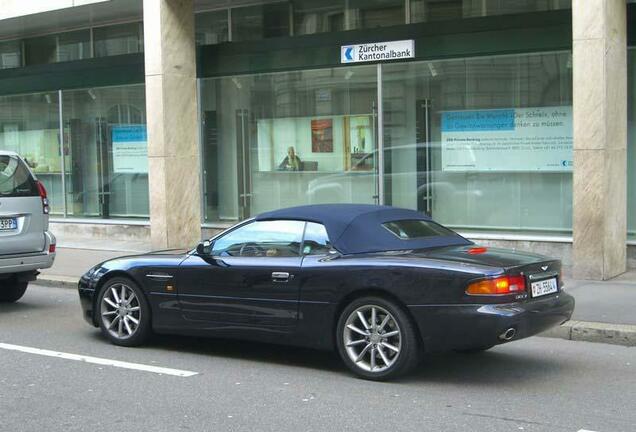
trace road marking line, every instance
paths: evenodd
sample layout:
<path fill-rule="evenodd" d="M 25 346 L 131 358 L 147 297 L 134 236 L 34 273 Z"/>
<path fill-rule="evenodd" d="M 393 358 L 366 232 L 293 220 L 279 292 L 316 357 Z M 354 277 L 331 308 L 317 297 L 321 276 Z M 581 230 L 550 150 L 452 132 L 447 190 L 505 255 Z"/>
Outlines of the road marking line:
<path fill-rule="evenodd" d="M 128 369 L 167 375 L 182 377 L 189 377 L 199 374 L 196 372 L 166 368 L 135 363 L 126 362 L 95 357 L 81 355 L 34 348 L 2 343 L 0 343 L 0 349 L 15 351 L 32 354 L 77 361 L 101 365 Z"/>
<path fill-rule="evenodd" d="M 577 432 L 594 432 L 596 431 L 584 430 L 586 429 L 581 429 Z"/>

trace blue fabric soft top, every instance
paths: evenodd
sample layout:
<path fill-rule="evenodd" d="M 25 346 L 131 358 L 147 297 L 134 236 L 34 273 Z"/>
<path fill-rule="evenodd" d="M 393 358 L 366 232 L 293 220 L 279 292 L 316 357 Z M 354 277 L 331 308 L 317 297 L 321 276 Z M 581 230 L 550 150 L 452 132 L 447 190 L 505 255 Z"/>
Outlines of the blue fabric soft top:
<path fill-rule="evenodd" d="M 427 248 L 458 245 L 469 245 L 473 243 L 457 234 L 448 236 L 426 237 L 402 240 L 381 225 L 384 223 L 403 220 L 422 220 L 431 221 L 431 218 L 416 211 L 387 206 L 352 204 L 321 204 L 295 207 L 272 211 L 260 214 L 254 219 L 259 221 L 272 220 L 299 220 L 319 223 L 325 226 L 332 245 L 335 249 L 344 254 L 352 254 L 399 250 L 423 249 Z"/>

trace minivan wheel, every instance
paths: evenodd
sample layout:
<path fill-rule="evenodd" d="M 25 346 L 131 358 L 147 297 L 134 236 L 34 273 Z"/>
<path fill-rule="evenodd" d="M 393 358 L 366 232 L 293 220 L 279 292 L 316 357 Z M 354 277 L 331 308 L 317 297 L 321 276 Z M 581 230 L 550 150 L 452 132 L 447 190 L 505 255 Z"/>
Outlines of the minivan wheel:
<path fill-rule="evenodd" d="M 0 281 L 0 302 L 10 303 L 15 302 L 22 298 L 28 286 L 28 282 L 20 282 L 14 279 L 8 279 Z"/>
<path fill-rule="evenodd" d="M 344 362 L 355 374 L 366 379 L 381 381 L 391 379 L 408 372 L 417 365 L 419 358 L 419 346 L 417 332 L 409 316 L 403 308 L 393 302 L 380 297 L 367 297 L 354 300 L 344 309 L 340 317 L 337 327 L 337 347 L 340 355 Z"/>
<path fill-rule="evenodd" d="M 98 315 L 98 323 L 103 334 L 114 344 L 124 346 L 136 346 L 142 344 L 147 338 L 151 332 L 150 309 L 143 293 L 133 281 L 127 278 L 115 278 L 108 281 L 102 288 L 99 293 L 95 310 Z"/>

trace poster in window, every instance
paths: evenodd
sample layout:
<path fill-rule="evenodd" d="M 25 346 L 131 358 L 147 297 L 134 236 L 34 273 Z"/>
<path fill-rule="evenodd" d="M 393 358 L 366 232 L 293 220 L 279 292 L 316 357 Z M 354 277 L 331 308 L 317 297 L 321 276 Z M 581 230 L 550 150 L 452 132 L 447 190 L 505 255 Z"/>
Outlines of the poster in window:
<path fill-rule="evenodd" d="M 546 107 L 514 108 L 486 110 L 448 111 L 442 113 L 441 121 L 442 171 L 477 172 L 534 172 L 538 171 L 571 172 L 573 165 L 573 143 L 572 106 L 550 106 Z"/>
<path fill-rule="evenodd" d="M 147 137 L 146 125 L 119 125 L 112 128 L 112 144 L 113 172 L 119 174 L 148 174 Z"/>
<path fill-rule="evenodd" d="M 333 153 L 333 123 L 331 119 L 311 120 L 312 142 L 312 153 Z"/>

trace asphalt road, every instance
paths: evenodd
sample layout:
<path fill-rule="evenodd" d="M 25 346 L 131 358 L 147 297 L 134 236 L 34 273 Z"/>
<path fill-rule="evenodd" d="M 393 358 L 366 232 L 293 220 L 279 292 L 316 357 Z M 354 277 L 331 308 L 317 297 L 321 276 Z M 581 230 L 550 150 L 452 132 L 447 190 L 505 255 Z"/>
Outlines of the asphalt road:
<path fill-rule="evenodd" d="M 0 431 L 136 431 L 342 431 L 564 431 L 631 432 L 636 431 L 636 348 L 534 337 L 475 355 L 444 354 L 427 359 L 416 374 L 392 383 L 372 383 L 352 377 L 334 354 L 266 345 L 199 338 L 157 337 L 147 346 L 132 349 L 113 346 L 103 340 L 99 332 L 83 322 L 75 290 L 32 286 L 18 305 L 0 305 Z M 188 378 L 68 359 L 67 353 L 196 372 Z M 13 346 L 57 351 L 53 357 L 14 350 Z"/>

